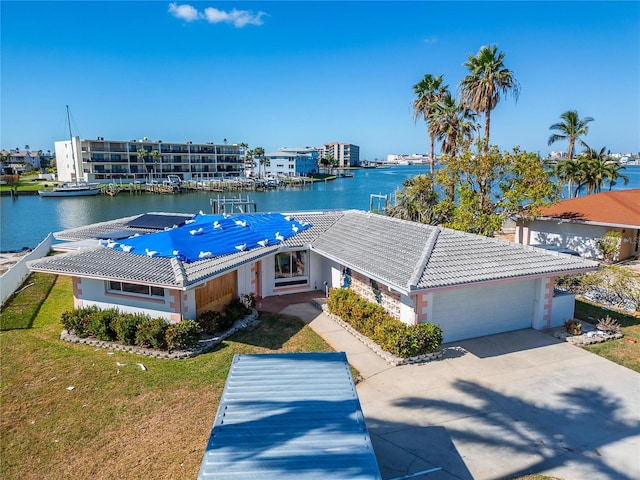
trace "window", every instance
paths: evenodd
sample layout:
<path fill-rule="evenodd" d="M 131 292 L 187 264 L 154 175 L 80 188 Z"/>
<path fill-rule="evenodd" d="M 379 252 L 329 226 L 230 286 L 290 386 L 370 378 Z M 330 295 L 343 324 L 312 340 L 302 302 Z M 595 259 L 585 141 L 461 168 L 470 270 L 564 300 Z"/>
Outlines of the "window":
<path fill-rule="evenodd" d="M 157 297 L 164 297 L 164 288 L 159 287 L 114 281 L 109 281 L 107 291 L 135 295 Z"/>
<path fill-rule="evenodd" d="M 275 287 L 282 286 L 303 285 L 308 283 L 308 270 L 307 263 L 308 253 L 303 250 L 299 251 L 281 252 L 275 255 Z"/>

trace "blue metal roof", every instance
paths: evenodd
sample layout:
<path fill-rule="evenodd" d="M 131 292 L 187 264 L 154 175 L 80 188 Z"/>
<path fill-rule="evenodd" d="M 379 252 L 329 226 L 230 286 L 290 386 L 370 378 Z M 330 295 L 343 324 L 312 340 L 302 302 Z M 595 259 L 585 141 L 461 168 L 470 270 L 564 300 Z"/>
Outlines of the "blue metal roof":
<path fill-rule="evenodd" d="M 329 353 L 269 354 L 235 355 L 233 360 L 201 466 L 198 479 L 330 479 L 334 480 L 381 479 L 375 456 L 345 352 Z"/>

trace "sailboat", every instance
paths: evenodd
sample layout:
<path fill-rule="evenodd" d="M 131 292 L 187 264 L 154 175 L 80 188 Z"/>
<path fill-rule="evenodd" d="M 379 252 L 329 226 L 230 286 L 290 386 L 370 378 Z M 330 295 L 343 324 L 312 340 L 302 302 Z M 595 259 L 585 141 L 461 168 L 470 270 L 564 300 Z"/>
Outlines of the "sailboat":
<path fill-rule="evenodd" d="M 83 180 L 79 181 L 77 171 L 73 145 L 73 135 L 72 135 L 69 108 L 68 104 L 66 108 L 70 139 L 71 139 L 71 152 L 74 175 L 75 182 L 67 182 L 59 185 L 49 190 L 39 190 L 38 192 L 41 197 L 64 197 L 87 196 L 96 196 L 101 191 L 97 184 L 92 184 Z"/>

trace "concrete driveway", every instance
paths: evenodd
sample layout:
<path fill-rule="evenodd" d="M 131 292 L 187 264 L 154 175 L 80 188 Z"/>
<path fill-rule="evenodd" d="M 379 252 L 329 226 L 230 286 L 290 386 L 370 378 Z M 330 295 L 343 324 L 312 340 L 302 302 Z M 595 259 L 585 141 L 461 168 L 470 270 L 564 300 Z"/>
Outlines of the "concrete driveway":
<path fill-rule="evenodd" d="M 454 479 L 496 479 L 511 478 L 531 473 L 542 473 L 567 480 L 640 479 L 640 374 L 535 330 L 523 330 L 459 342 L 445 346 L 445 353 L 441 359 L 422 365 L 391 367 L 325 315 L 306 303 L 287 306 L 282 312 L 300 317 L 337 350 L 346 352 L 349 360 L 365 378 L 357 387 L 383 480 L 406 478 L 431 480 Z"/>
<path fill-rule="evenodd" d="M 567 480 L 600 479 L 640 479 L 640 375 L 581 349 L 534 330 L 522 330 L 460 342 L 447 346 L 443 359 L 419 366 L 405 366 L 388 369 L 370 377 L 358 385 L 358 391 L 383 477 L 387 480 L 440 467 L 439 471 L 410 478 L 425 479 L 495 479 L 510 478 L 530 473 L 542 473 Z"/>

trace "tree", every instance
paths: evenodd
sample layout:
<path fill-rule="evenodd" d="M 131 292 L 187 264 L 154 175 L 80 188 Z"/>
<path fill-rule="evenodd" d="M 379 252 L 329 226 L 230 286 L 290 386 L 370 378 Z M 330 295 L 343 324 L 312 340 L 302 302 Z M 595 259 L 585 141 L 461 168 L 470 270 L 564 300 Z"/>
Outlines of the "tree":
<path fill-rule="evenodd" d="M 482 46 L 476 56 L 469 55 L 467 61 L 463 65 L 468 68 L 469 74 L 463 78 L 459 85 L 462 103 L 473 110 L 484 115 L 485 120 L 484 145 L 484 152 L 488 152 L 489 142 L 491 111 L 495 108 L 502 96 L 510 91 L 517 100 L 520 90 L 520 86 L 513 73 L 505 67 L 503 61 L 506 53 L 497 51 L 497 46 Z"/>
<path fill-rule="evenodd" d="M 470 151 L 464 152 L 455 163 L 447 163 L 438 173 L 437 178 L 456 178 L 457 202 L 453 205 L 441 205 L 440 210 L 450 209 L 450 218 L 444 220 L 445 226 L 472 233 L 491 236 L 499 229 L 507 218 L 516 215 L 533 217 L 539 214 L 541 208 L 551 204 L 557 197 L 556 185 L 550 179 L 551 173 L 535 153 L 524 152 L 516 148 L 509 152 L 501 152 L 494 145 L 486 153 L 482 151 L 475 154 Z"/>
<path fill-rule="evenodd" d="M 457 102 L 448 91 L 435 106 L 429 120 L 429 126 L 430 134 L 442 143 L 441 151 L 445 156 L 445 163 L 455 163 L 457 151 L 463 142 L 468 147 L 473 129 L 473 121 L 476 115 L 463 104 Z M 455 191 L 455 179 L 451 176 L 449 184 L 449 200 L 454 203 Z M 455 169 L 449 169 L 451 173 Z"/>
<path fill-rule="evenodd" d="M 396 192 L 394 205 L 388 209 L 387 214 L 392 217 L 429 224 L 437 224 L 439 219 L 438 215 L 437 206 L 439 199 L 437 192 L 434 189 L 433 177 L 424 175 L 419 175 L 406 179 L 403 183 L 402 189 L 398 189 Z"/>
<path fill-rule="evenodd" d="M 338 161 L 332 154 L 329 154 L 325 157 L 326 159 L 329 170 L 329 173 L 332 173 L 333 169 L 337 167 L 339 162 Z"/>
<path fill-rule="evenodd" d="M 143 161 L 144 163 L 146 159 L 148 153 L 146 149 L 142 148 L 139 148 L 137 151 L 138 159 Z M 148 173 L 149 170 L 147 166 L 146 168 L 146 163 L 145 166 Z M 155 172 L 154 170 L 154 174 L 155 176 Z"/>
<path fill-rule="evenodd" d="M 448 90 L 448 86 L 443 85 L 443 76 L 441 75 L 435 77 L 430 74 L 426 74 L 421 81 L 417 83 L 413 86 L 413 90 L 416 97 L 413 102 L 414 114 L 414 124 L 420 116 L 424 119 L 428 127 L 431 116 L 435 109 L 437 104 L 445 95 Z M 430 175 L 434 175 L 435 136 L 429 128 L 427 128 L 430 136 Z"/>
<path fill-rule="evenodd" d="M 155 166 L 157 162 L 158 164 L 158 158 L 159 158 L 161 154 L 158 150 L 154 150 L 150 152 L 150 154 L 153 160 L 154 169 L 155 171 Z M 159 174 L 161 178 L 162 176 L 162 166 L 160 161 L 159 165 L 160 169 L 159 170 Z"/>
<path fill-rule="evenodd" d="M 263 148 L 264 147 L 256 147 L 253 151 L 253 155 L 258 158 L 258 172 L 260 177 L 260 167 L 262 167 L 266 174 L 266 167 L 270 166 L 270 164 L 269 159 L 265 158 L 264 156 L 265 152 Z"/>
<path fill-rule="evenodd" d="M 557 179 L 560 187 L 567 183 L 568 193 L 568 198 L 570 199 L 577 195 L 574 192 L 574 186 L 579 185 L 582 177 L 582 172 L 580 164 L 577 160 L 567 160 L 559 160 L 553 167 L 553 172 Z"/>
<path fill-rule="evenodd" d="M 548 144 L 549 146 L 560 140 L 568 140 L 568 147 L 567 156 L 569 160 L 573 159 L 575 143 L 580 137 L 588 134 L 588 124 L 594 120 L 592 117 L 579 118 L 577 111 L 573 110 L 565 112 L 560 115 L 561 121 L 550 126 L 550 130 L 554 130 L 558 132 L 551 135 L 548 140 Z M 585 146 L 584 142 L 580 142 Z"/>

